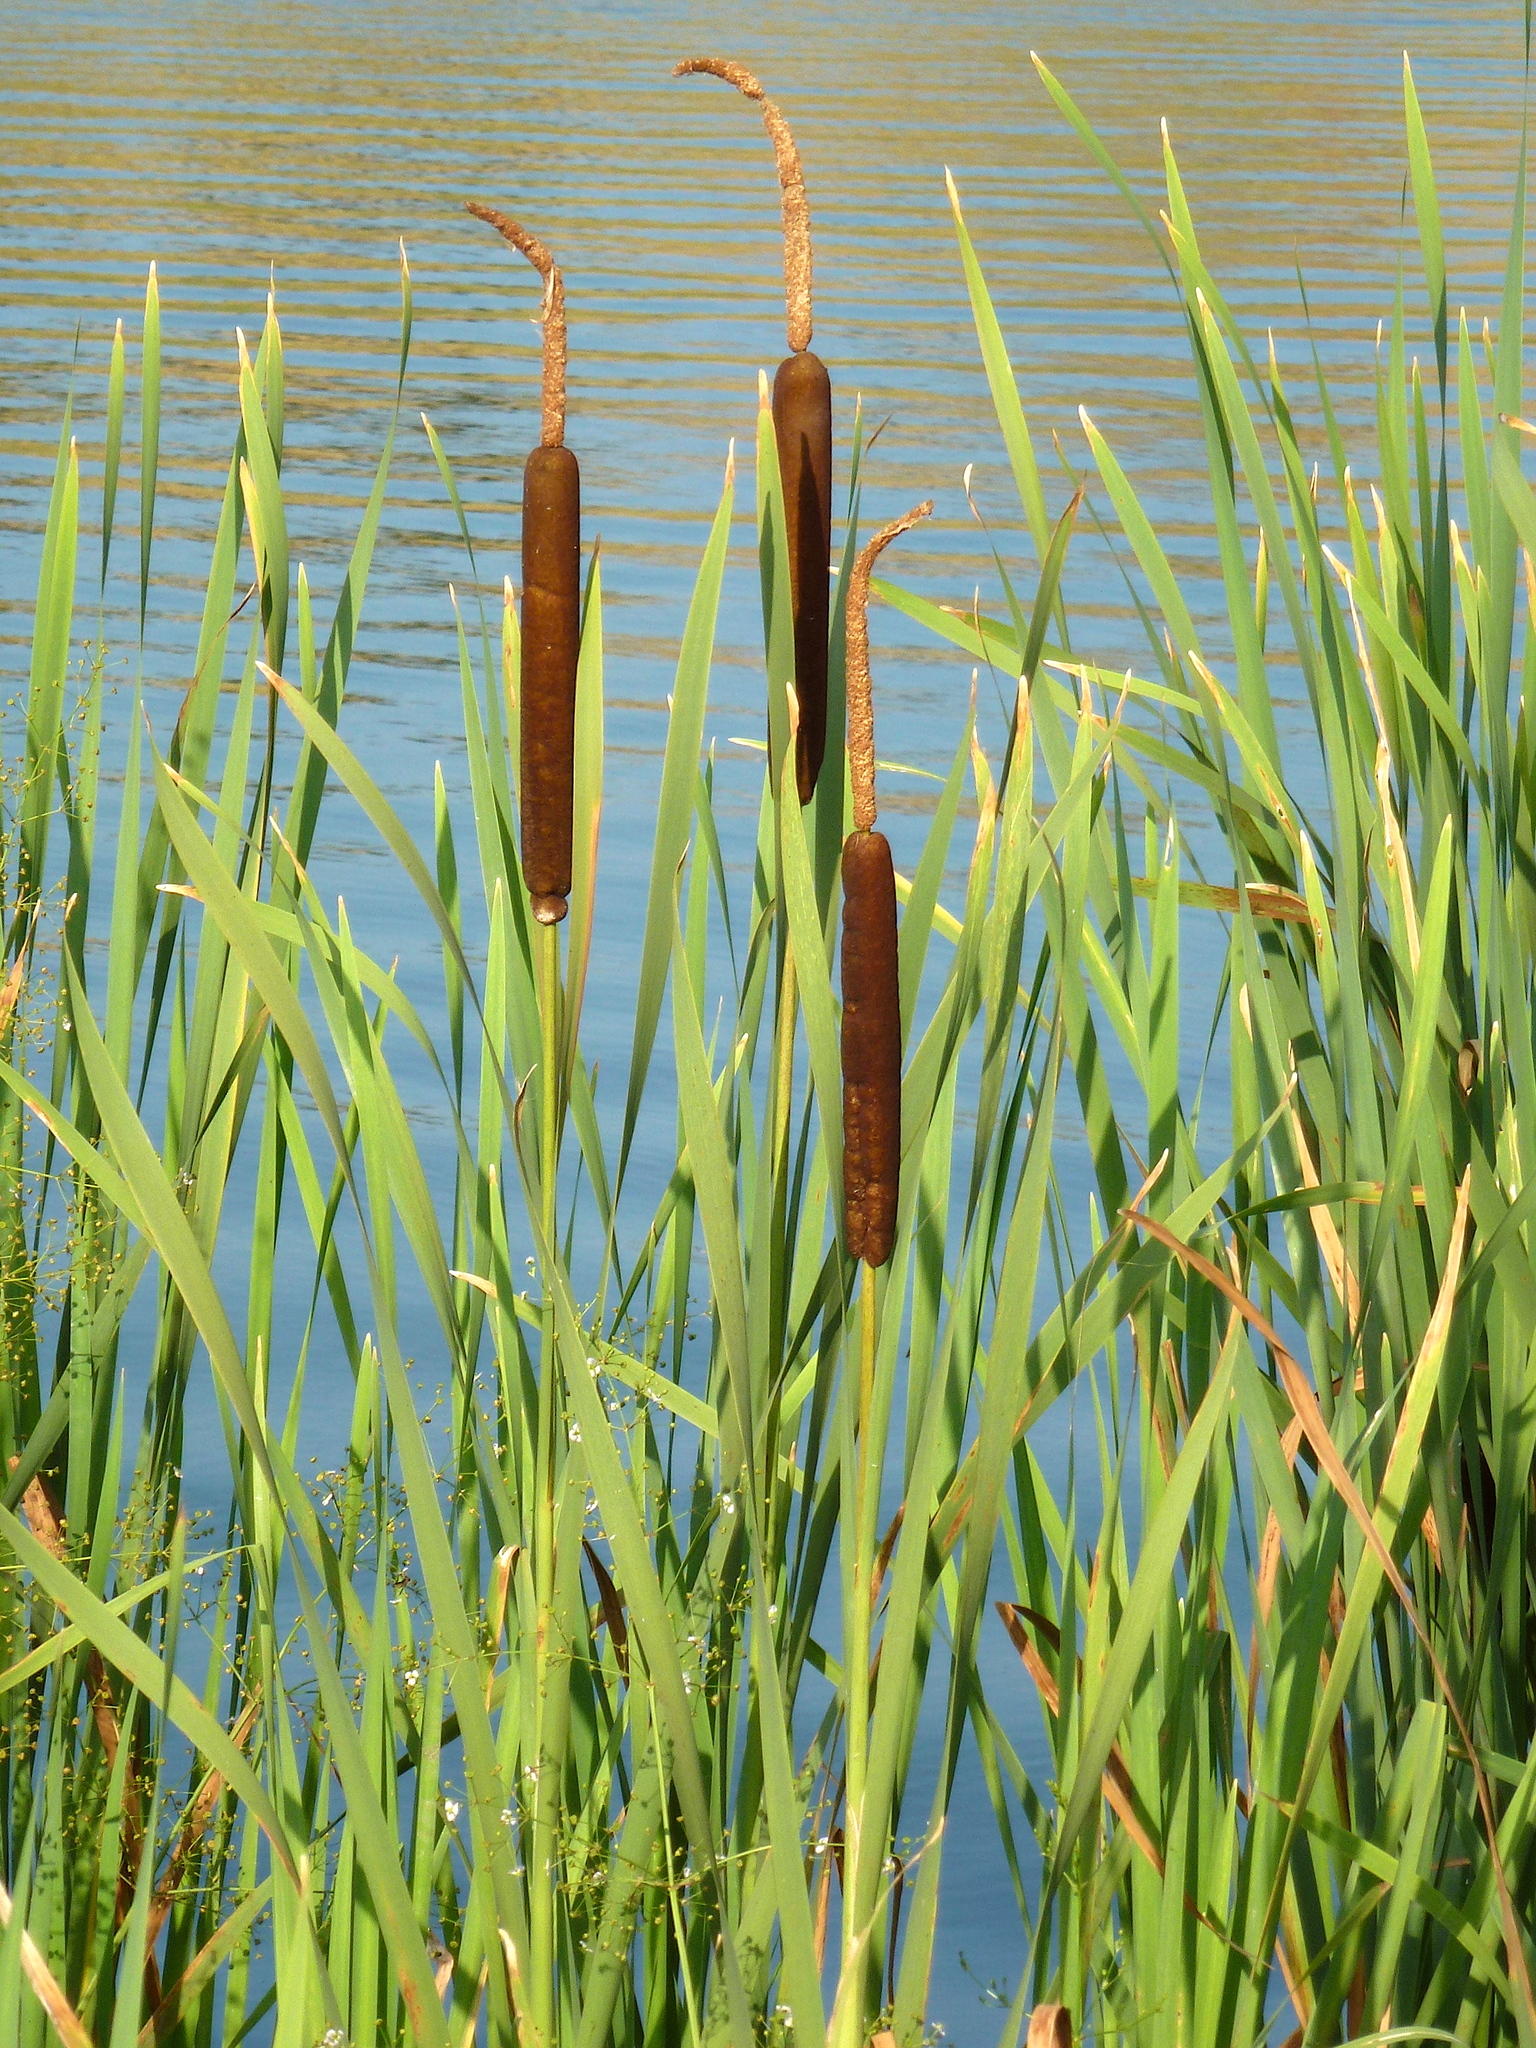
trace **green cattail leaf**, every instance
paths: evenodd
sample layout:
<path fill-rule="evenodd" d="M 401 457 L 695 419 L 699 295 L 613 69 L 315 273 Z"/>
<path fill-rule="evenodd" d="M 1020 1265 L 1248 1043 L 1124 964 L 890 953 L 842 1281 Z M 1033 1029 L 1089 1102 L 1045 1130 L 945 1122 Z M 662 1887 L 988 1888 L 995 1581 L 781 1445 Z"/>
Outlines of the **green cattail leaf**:
<path fill-rule="evenodd" d="M 698 996 L 689 977 L 681 930 L 674 924 L 676 949 L 673 966 L 673 1016 L 680 1113 L 699 1198 L 730 1405 L 721 1415 L 722 1425 L 734 1425 L 734 1448 L 742 1461 L 750 1457 L 754 1439 L 747 1318 L 747 1294 L 742 1264 L 735 1177 L 712 1086 L 699 1019 Z M 730 1473 L 735 1461 L 727 1450 L 726 1469 Z"/>
<path fill-rule="evenodd" d="M 701 747 L 716 622 L 734 502 L 734 467 L 732 463 L 699 570 L 679 654 L 663 766 L 636 1001 L 636 1012 L 616 1187 L 622 1185 L 649 1070 L 673 946 L 675 876 L 687 847 Z"/>
<path fill-rule="evenodd" d="M 66 414 L 45 524 L 32 645 L 26 719 L 25 780 L 20 803 L 18 905 L 27 912 L 45 877 L 50 823 L 56 807 L 56 790 L 61 769 L 60 748 L 72 629 L 78 541 L 79 472 L 77 451 Z"/>
<path fill-rule="evenodd" d="M 1443 975 L 1455 855 L 1453 823 L 1448 818 L 1441 832 L 1424 902 L 1411 1007 L 1403 1040 L 1403 1069 L 1398 1091 L 1382 1195 L 1360 1285 L 1368 1291 L 1378 1266 L 1399 1223 L 1398 1208 L 1407 1192 L 1415 1158 L 1431 1135 L 1422 1124 L 1431 1065 L 1444 995 Z"/>
<path fill-rule="evenodd" d="M 973 719 L 967 717 L 908 893 L 899 931 L 901 1018 L 904 1044 L 911 1031 L 930 937 L 939 920 L 938 895 L 949 859 L 954 827 L 963 793 L 974 730 Z"/>
<path fill-rule="evenodd" d="M 1495 1951 L 1484 1938 L 1481 1929 L 1438 1887 L 1407 1865 L 1405 1859 L 1372 1840 L 1365 1839 L 1309 1807 L 1302 1812 L 1301 1823 L 1309 1834 L 1388 1887 L 1394 1905 L 1400 1897 L 1404 1908 L 1417 1907 L 1445 1928 L 1479 1973 L 1503 2000 L 1513 2004 L 1514 1991 Z M 1354 2037 L 1360 2048 L 1371 2042 L 1386 2044 L 1396 2039 L 1406 2044 L 1429 2040 L 1457 2043 L 1457 2035 L 1434 2028 L 1413 2026 Z M 1444 1758 L 1435 1767 L 1444 1770 Z"/>
<path fill-rule="evenodd" d="M 151 263 L 148 274 L 142 332 L 140 407 L 140 638 L 142 643 L 147 611 L 158 475 L 161 413 L 161 329 L 157 266 Z"/>
<path fill-rule="evenodd" d="M 721 1882 L 713 1820 L 678 1653 L 678 1631 L 655 1567 L 630 1480 L 620 1456 L 596 1380 L 583 1364 L 587 1348 L 565 1274 L 538 1236 L 537 1203 L 530 1201 L 529 1213 L 535 1232 L 540 1267 L 552 1277 L 560 1345 L 575 1365 L 567 1380 L 570 1402 L 582 1433 L 583 1451 L 601 1521 L 645 1661 L 647 1679 L 656 1694 L 658 1720 L 671 1746 L 670 1771 L 694 1856 L 717 1890 Z M 723 1915 L 719 1933 L 729 2021 L 733 2034 L 748 2040 L 752 2032 L 730 1918 Z M 687 998 L 674 994 L 674 1011 L 688 1008 Z"/>
<path fill-rule="evenodd" d="M 345 1796 L 348 1832 L 355 1841 L 367 1872 L 367 1890 L 405 2006 L 410 2037 L 427 2048 L 449 2048 L 450 2037 L 426 1948 L 403 1872 L 398 1832 L 379 1795 L 379 1773 L 355 1719 L 348 1688 L 330 1653 L 327 1628 L 302 1567 L 295 1566 L 294 1577 L 310 1645 L 310 1659 L 326 1718 L 329 1757 Z M 342 2018 L 328 1969 L 319 1978 L 332 2025 Z M 360 1912 L 349 1929 L 354 1935 L 369 1924 Z M 370 1692 L 386 1682 L 376 1665 Z M 383 1781 L 393 1790 L 393 1771 Z M 376 1642 L 385 1631 L 375 1629 Z"/>
<path fill-rule="evenodd" d="M 832 992 L 826 940 L 818 910 L 813 871 L 803 815 L 796 804 L 786 802 L 777 806 L 786 910 L 799 999 L 802 1004 L 824 1145 L 830 1159 L 841 1156 L 841 1080 L 839 1060 L 837 1015 Z M 787 772 L 792 776 L 794 766 L 786 749 Z"/>
<path fill-rule="evenodd" d="M 291 596 L 288 534 L 279 473 L 279 453 L 263 408 L 256 371 L 248 356 L 243 335 L 239 337 L 239 394 L 246 459 L 241 471 L 248 527 L 256 560 L 267 666 L 282 673 Z"/>
<path fill-rule="evenodd" d="M 402 306 L 399 379 L 385 442 L 349 561 L 323 655 L 317 704 L 329 725 L 337 724 L 359 626 L 392 463 L 410 335 L 409 275 L 404 268 L 402 251 Z M 296 767 L 284 832 L 301 862 L 308 857 L 324 788 L 324 762 L 307 743 Z"/>
<path fill-rule="evenodd" d="M 1229 1420 L 1233 1379 L 1243 1326 L 1234 1322 L 1207 1392 L 1191 1422 L 1143 1544 L 1127 1594 L 1123 1615 L 1106 1663 L 1090 1721 L 1084 1733 L 1046 1880 L 1047 1892 L 1054 1892 L 1061 1882 L 1076 1840 L 1102 1799 L 1102 1774 L 1143 1666 L 1160 1606 L 1156 1592 L 1170 1583 L 1194 1498 Z"/>
<path fill-rule="evenodd" d="M 1174 274 L 1167 257 L 1165 243 L 1156 223 L 1138 195 L 1065 89 L 1048 69 L 1036 53 L 1031 52 L 1031 61 L 1051 97 L 1095 160 L 1110 178 L 1154 245 L 1170 276 Z"/>
<path fill-rule="evenodd" d="M 1051 543 L 1051 530 L 1030 429 L 1019 395 L 1018 382 L 975 249 L 968 232 L 955 182 L 946 168 L 946 185 L 981 354 L 994 407 L 1021 504 L 1033 538 L 1038 561 L 1046 563 Z M 1047 618 L 1055 604 L 1054 592 L 1044 611 Z"/>
<path fill-rule="evenodd" d="M 777 794 L 777 778 L 789 732 L 788 692 L 795 679 L 794 638 L 791 573 L 778 452 L 772 414 L 766 405 L 759 405 L 755 476 L 759 571 L 764 637 L 767 699 L 767 734 L 770 788 Z"/>
<path fill-rule="evenodd" d="M 116 322 L 111 352 L 109 371 L 103 485 L 102 525 L 101 584 L 105 585 L 113 530 L 120 466 L 125 403 L 126 359 L 122 320 Z"/>
<path fill-rule="evenodd" d="M 1404 106 L 1410 169 L 1430 311 L 1433 324 L 1439 380 L 1442 397 L 1446 389 L 1448 361 L 1448 333 L 1445 253 L 1434 170 L 1409 57 L 1405 51 L 1403 59 Z"/>
<path fill-rule="evenodd" d="M 578 1058 L 578 1035 L 595 920 L 598 846 L 602 807 L 604 746 L 604 683 L 601 569 L 594 557 L 584 606 L 576 691 L 573 803 L 572 888 L 569 912 L 562 1069 L 569 1077 Z"/>
<path fill-rule="evenodd" d="M 122 1618 L 111 1611 L 9 1511 L 0 1506 L 0 1534 L 49 1596 L 80 1627 L 98 1653 L 128 1678 L 141 1692 L 165 1703 L 166 1714 L 199 1752 L 218 1768 L 258 1820 L 269 1841 L 273 1855 L 291 1882 L 297 1882 L 297 1867 L 286 1832 L 264 1788 L 243 1752 L 185 1685 Z"/>

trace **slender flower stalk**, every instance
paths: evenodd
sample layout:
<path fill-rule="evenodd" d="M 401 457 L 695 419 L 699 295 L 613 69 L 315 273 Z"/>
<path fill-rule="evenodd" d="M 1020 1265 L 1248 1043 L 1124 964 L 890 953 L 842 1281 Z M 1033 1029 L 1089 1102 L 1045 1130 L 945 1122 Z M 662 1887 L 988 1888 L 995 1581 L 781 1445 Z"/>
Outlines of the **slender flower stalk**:
<path fill-rule="evenodd" d="M 537 975 L 540 1028 L 540 1225 L 547 1259 L 557 1258 L 557 1188 L 561 1114 L 560 1024 L 562 996 L 558 926 L 567 913 L 572 877 L 576 689 L 580 634 L 580 482 L 578 461 L 565 444 L 566 318 L 562 275 L 541 240 L 495 208 L 472 202 L 467 210 L 485 220 L 534 265 L 544 280 L 541 439 L 525 465 L 523 500 L 523 599 L 520 692 L 522 853 L 524 878 L 539 933 Z M 528 1846 L 529 2018 L 533 2041 L 548 2048 L 556 2033 L 557 1918 L 555 1904 L 562 1810 L 561 1777 L 570 1699 L 570 1660 L 556 1621 L 557 1531 L 565 1393 L 557 1340 L 554 1279 L 545 1275 L 537 1406 L 532 1572 L 535 1610 L 534 1780 Z"/>
<path fill-rule="evenodd" d="M 563 278 L 546 247 L 538 238 L 502 212 L 480 202 L 468 202 L 467 210 L 492 226 L 538 270 L 544 281 L 541 444 L 530 453 L 524 471 L 522 560 L 521 791 L 523 869 L 536 921 L 552 925 L 565 918 L 571 888 L 576 684 L 580 633 L 580 476 L 577 458 L 564 444 L 567 337 Z"/>
<path fill-rule="evenodd" d="M 722 79 L 759 105 L 775 154 L 781 187 L 788 356 L 780 363 L 773 382 L 772 407 L 783 494 L 794 638 L 795 680 L 800 719 L 796 750 L 796 783 L 802 806 L 813 796 L 826 752 L 830 584 L 832 453 L 831 385 L 826 365 L 810 350 L 813 322 L 812 257 L 809 211 L 798 148 L 781 111 L 752 72 L 732 60 L 700 56 L 677 64 L 674 76 L 704 74 Z"/>
<path fill-rule="evenodd" d="M 880 1302 L 877 1272 L 893 1254 L 898 1206 L 901 1121 L 901 1042 L 897 913 L 892 859 L 888 840 L 875 829 L 875 759 L 866 613 L 873 565 L 886 545 L 933 511 L 930 500 L 880 530 L 860 553 L 849 587 L 847 616 L 849 749 L 855 827 L 843 846 L 842 1033 L 844 1211 L 847 1248 L 862 1263 L 857 1383 L 853 1392 L 851 1457 L 855 1530 L 844 1617 L 848 1693 L 845 1744 L 846 1868 L 840 2044 L 855 2048 L 865 2040 L 880 1977 L 866 1931 L 872 1925 L 883 1845 L 871 1837 L 865 1818 L 870 1770 L 871 1661 L 878 1491 L 885 1444 L 875 1414 Z"/>

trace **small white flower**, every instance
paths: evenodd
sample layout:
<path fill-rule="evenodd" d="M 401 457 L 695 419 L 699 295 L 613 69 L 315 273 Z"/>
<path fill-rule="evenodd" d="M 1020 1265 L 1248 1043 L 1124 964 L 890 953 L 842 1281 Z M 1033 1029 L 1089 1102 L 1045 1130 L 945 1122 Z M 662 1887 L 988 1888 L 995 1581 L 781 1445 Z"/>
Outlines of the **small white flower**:
<path fill-rule="evenodd" d="M 420 1672 L 413 1668 L 406 1671 L 403 1678 L 403 1684 L 407 1690 L 414 1690 L 419 1685 Z"/>
<path fill-rule="evenodd" d="M 515 1824 L 515 1816 L 512 1808 L 508 1807 L 502 1810 L 500 1818 L 503 1825 L 510 1828 Z"/>
<path fill-rule="evenodd" d="M 734 1515 L 736 1505 L 733 1495 L 729 1491 L 721 1493 L 720 1502 L 722 1511 L 728 1515 Z"/>
<path fill-rule="evenodd" d="M 568 1440 L 573 1443 L 580 1443 L 582 1439 L 581 1425 L 573 1420 L 568 1429 Z"/>
<path fill-rule="evenodd" d="M 446 1820 L 451 1824 L 457 1820 L 461 1810 L 461 1805 L 459 1801 L 448 1797 L 443 1803 L 443 1809 Z"/>

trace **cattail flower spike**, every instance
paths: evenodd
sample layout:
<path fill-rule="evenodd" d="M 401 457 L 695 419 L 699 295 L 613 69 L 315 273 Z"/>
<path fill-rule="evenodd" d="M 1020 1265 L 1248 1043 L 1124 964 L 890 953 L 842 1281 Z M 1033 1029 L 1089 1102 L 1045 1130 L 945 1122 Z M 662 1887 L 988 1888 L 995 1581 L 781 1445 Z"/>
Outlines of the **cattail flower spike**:
<path fill-rule="evenodd" d="M 843 845 L 842 1032 L 844 1218 L 848 1250 L 872 1269 L 886 1264 L 894 1247 L 899 1191 L 901 1115 L 901 1037 L 899 956 L 894 869 L 888 840 L 875 829 L 875 753 L 866 614 L 872 568 L 885 545 L 932 512 L 931 500 L 880 530 L 859 555 L 847 597 L 848 737 L 855 828 Z"/>
<path fill-rule="evenodd" d="M 525 464 L 522 509 L 522 646 L 520 682 L 521 822 L 523 872 L 536 922 L 553 926 L 566 916 L 572 877 L 572 857 L 576 682 L 580 637 L 580 473 L 575 454 L 565 446 L 566 316 L 562 275 L 542 241 L 496 207 L 469 201 L 467 210 L 493 227 L 538 270 L 544 281 L 541 440 Z"/>
<path fill-rule="evenodd" d="M 495 228 L 509 245 L 526 257 L 543 278 L 545 290 L 540 319 L 543 341 L 541 446 L 558 447 L 564 443 L 566 404 L 567 331 L 563 277 L 543 241 L 503 212 L 480 201 L 465 202 L 467 211 Z"/>
<path fill-rule="evenodd" d="M 721 79 L 758 104 L 775 153 L 782 198 L 787 341 L 792 353 L 808 350 L 812 336 L 812 264 L 809 209 L 798 148 L 781 111 L 752 72 L 733 60 L 710 57 L 684 59 L 674 67 L 673 76 L 708 75 Z"/>
<path fill-rule="evenodd" d="M 871 577 L 880 554 L 894 540 L 932 514 L 934 502 L 929 499 L 880 529 L 859 553 L 850 579 L 846 607 L 846 646 L 848 749 L 855 830 L 869 831 L 876 822 L 875 755 L 867 612 Z"/>
<path fill-rule="evenodd" d="M 780 364 L 773 382 L 772 410 L 781 481 L 793 624 L 795 684 L 800 706 L 795 762 L 796 788 L 802 806 L 814 795 L 826 750 L 832 494 L 832 414 L 830 378 L 825 365 L 809 348 L 812 332 L 812 267 L 809 212 L 798 150 L 783 115 L 751 71 L 731 60 L 703 57 L 680 62 L 673 75 L 705 74 L 722 79 L 758 105 L 774 147 L 782 194 L 784 264 L 789 354 Z"/>

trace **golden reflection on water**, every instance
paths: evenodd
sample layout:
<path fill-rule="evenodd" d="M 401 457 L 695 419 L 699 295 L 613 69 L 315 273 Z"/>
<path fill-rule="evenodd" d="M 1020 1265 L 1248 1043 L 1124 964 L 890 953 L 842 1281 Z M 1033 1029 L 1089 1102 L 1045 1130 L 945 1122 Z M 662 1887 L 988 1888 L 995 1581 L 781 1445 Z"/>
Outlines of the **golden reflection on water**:
<path fill-rule="evenodd" d="M 1455 295 L 1491 313 L 1511 179 L 1521 79 L 1517 5 L 1075 0 L 978 0 L 895 11 L 881 4 L 509 6 L 474 0 L 281 0 L 254 13 L 206 0 L 65 0 L 10 25 L 0 215 L 6 568 L 0 578 L 0 661 L 16 673 L 31 572 L 23 535 L 39 521 L 78 315 L 83 319 L 79 420 L 88 471 L 99 439 L 101 371 L 114 317 L 135 325 L 146 263 L 159 260 L 169 350 L 160 560 L 185 582 L 189 613 L 228 446 L 235 324 L 259 328 L 270 266 L 290 352 L 290 484 L 297 540 L 319 593 L 334 587 L 382 433 L 393 384 L 397 239 L 406 241 L 417 294 L 414 352 L 387 526 L 370 593 L 370 679 L 392 738 L 443 750 L 458 723 L 444 586 L 470 580 L 416 412 L 428 411 L 456 462 L 491 594 L 513 560 L 515 476 L 534 427 L 537 375 L 531 281 L 460 203 L 482 195 L 525 215 L 564 262 L 572 317 L 571 438 L 583 456 L 589 531 L 603 534 L 615 692 L 657 707 L 730 436 L 750 451 L 757 370 L 783 352 L 775 176 L 757 116 L 723 86 L 667 76 L 678 55 L 724 49 L 759 69 L 802 140 L 816 231 L 819 349 L 833 367 L 845 445 L 854 394 L 889 425 L 871 466 L 866 510 L 873 518 L 933 491 L 940 511 L 896 571 L 962 602 L 994 579 L 958 480 L 974 460 L 978 503 L 1030 578 L 966 305 L 941 178 L 952 167 L 1002 316 L 1043 461 L 1082 462 L 1076 407 L 1085 402 L 1138 479 L 1181 571 L 1205 573 L 1200 446 L 1177 307 L 1156 254 L 1043 91 L 1028 51 L 1043 53 L 1155 207 L 1161 194 L 1158 119 L 1167 117 L 1211 265 L 1257 335 L 1273 323 L 1300 380 L 1299 261 L 1348 430 L 1370 398 L 1374 334 L 1413 231 L 1402 227 L 1401 50 L 1411 48 L 1441 180 Z M 889 747 L 926 761 L 947 757 L 967 678 L 886 618 Z M 722 733 L 759 714 L 751 659 L 756 610 L 744 522 L 717 683 Z M 1126 658 L 1136 641 L 1116 575 L 1090 537 L 1075 552 L 1074 601 L 1101 619 L 1104 659 Z M 186 622 L 166 613 L 152 624 L 149 675 L 175 681 Z M 127 634 L 133 597 L 126 578 L 109 589 L 108 630 Z M 618 751 L 654 740 L 620 709 L 610 732 Z"/>

